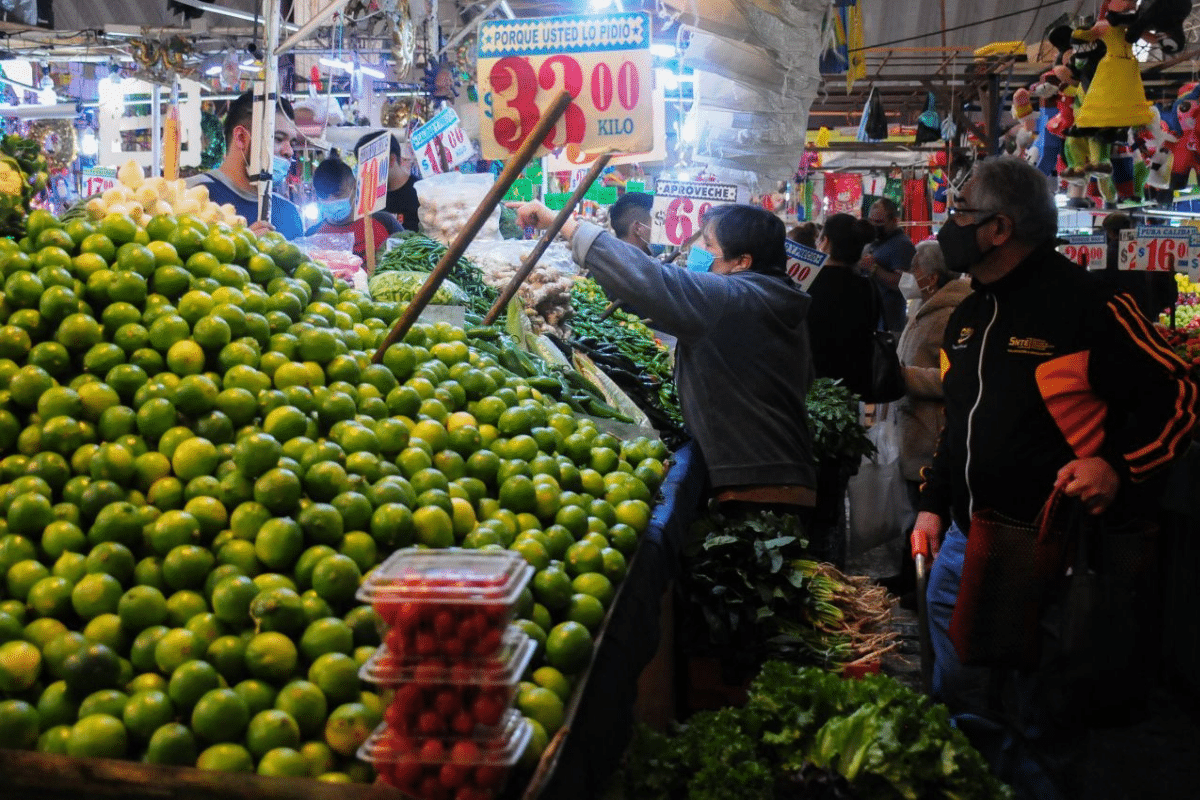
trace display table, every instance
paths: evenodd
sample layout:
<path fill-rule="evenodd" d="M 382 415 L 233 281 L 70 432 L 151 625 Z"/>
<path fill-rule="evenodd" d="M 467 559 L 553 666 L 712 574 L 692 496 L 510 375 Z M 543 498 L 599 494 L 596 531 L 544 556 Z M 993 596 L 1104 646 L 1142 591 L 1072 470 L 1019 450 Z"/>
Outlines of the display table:
<path fill-rule="evenodd" d="M 565 738 L 556 764 L 544 785 L 532 785 L 524 798 L 584 800 L 600 796 L 609 784 L 631 736 L 638 676 L 656 652 L 661 634 L 659 627 L 661 601 L 669 582 L 678 575 L 681 551 L 690 527 L 698 513 L 707 482 L 704 465 L 697 446 L 692 441 L 673 456 L 673 464 L 661 488 L 661 496 L 612 610 L 569 734 Z"/>

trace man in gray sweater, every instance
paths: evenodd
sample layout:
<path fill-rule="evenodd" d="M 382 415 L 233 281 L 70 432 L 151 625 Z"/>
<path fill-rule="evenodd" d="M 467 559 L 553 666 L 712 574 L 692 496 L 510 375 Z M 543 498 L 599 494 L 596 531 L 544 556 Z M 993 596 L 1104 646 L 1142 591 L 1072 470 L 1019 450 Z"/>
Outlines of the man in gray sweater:
<path fill-rule="evenodd" d="M 633 303 L 667 333 L 677 337 L 676 378 L 684 418 L 705 459 L 716 498 L 722 503 L 791 511 L 805 517 L 815 502 L 816 475 L 804 401 L 813 376 L 805 318 L 810 300 L 785 274 L 784 228 L 780 219 L 760 208 L 732 204 L 713 209 L 704 217 L 702 238 L 693 246 L 687 269 L 663 264 L 590 223 L 567 221 L 562 234 L 571 242 L 575 260 L 590 273 L 612 298 Z M 518 224 L 548 227 L 555 215 L 538 202 L 520 207 Z"/>

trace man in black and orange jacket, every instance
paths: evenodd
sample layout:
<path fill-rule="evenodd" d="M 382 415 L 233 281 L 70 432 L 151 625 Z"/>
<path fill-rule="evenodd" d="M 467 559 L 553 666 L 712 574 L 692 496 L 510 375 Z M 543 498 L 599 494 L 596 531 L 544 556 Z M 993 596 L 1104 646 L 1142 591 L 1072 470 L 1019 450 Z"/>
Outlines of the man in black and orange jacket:
<path fill-rule="evenodd" d="M 1188 447 L 1197 419 L 1197 388 L 1184 365 L 1139 311 L 1133 299 L 1100 284 L 1054 250 L 1058 215 L 1048 183 L 1036 169 L 1016 158 L 997 158 L 979 163 L 956 199 L 955 208 L 938 235 L 949 269 L 970 271 L 974 291 L 958 307 L 947 325 L 941 361 L 947 415 L 932 466 L 927 470 L 915 532 L 929 541 L 936 556 L 929 578 L 927 607 L 934 654 L 934 693 L 954 714 L 985 713 L 994 703 L 995 673 L 959 664 L 947 627 L 957 598 L 972 513 L 986 510 L 1031 523 L 1056 485 L 1094 514 L 1154 515 L 1145 486 Z M 1019 720 L 1022 737 L 996 727 L 991 738 L 971 735 L 971 722 L 962 727 L 1022 797 L 1063 798 L 1063 773 L 1040 768 L 1055 758 L 1049 727 L 1037 720 L 1036 670 L 1016 678 L 1029 715 Z M 1018 751 L 1027 743 L 1037 755 L 1027 758 Z"/>

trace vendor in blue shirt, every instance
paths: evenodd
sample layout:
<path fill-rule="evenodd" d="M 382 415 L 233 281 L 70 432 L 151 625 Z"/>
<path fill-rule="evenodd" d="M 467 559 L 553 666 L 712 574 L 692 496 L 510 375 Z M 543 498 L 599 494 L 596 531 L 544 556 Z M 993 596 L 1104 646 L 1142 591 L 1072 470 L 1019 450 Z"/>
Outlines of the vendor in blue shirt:
<path fill-rule="evenodd" d="M 238 214 L 244 216 L 252 231 L 258 234 L 274 229 L 290 240 L 301 236 L 304 231 L 297 206 L 276 192 L 272 193 L 270 222 L 259 220 L 259 205 L 257 187 L 249 178 L 249 162 L 252 140 L 253 95 L 249 90 L 235 99 L 230 105 L 224 124 L 226 152 L 220 167 L 187 179 L 188 187 L 202 185 L 208 188 L 210 200 L 220 205 L 230 203 L 236 208 Z M 286 98 L 280 98 L 276 107 L 275 134 L 271 169 L 274 188 L 282 185 L 288 173 L 293 155 L 293 146 L 299 142 L 299 135 L 294 123 L 291 104 Z"/>

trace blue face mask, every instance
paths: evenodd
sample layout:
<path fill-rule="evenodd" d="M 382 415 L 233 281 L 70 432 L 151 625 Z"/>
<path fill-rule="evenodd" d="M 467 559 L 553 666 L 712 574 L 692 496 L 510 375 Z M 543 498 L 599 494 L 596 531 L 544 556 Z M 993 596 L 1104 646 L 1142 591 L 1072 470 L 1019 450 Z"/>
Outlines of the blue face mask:
<path fill-rule="evenodd" d="M 348 220 L 351 215 L 352 207 L 352 200 L 348 198 L 334 200 L 320 201 L 318 205 L 321 217 L 323 221 L 333 224 L 341 224 Z"/>
<path fill-rule="evenodd" d="M 689 251 L 686 263 L 687 269 L 691 271 L 704 272 L 710 271 L 715 259 L 714 255 L 706 250 L 698 246 L 693 246 Z"/>
<path fill-rule="evenodd" d="M 282 186 L 286 179 L 291 167 L 291 161 L 278 155 L 273 155 L 272 162 L 272 179 L 276 192 Z"/>

